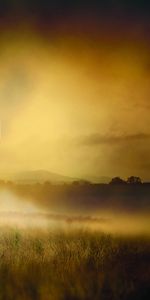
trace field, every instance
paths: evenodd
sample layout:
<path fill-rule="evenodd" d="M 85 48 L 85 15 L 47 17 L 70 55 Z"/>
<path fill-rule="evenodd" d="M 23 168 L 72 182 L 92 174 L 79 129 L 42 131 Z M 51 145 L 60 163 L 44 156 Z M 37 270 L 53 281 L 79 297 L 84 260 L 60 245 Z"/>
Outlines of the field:
<path fill-rule="evenodd" d="M 53 231 L 49 229 L 42 230 L 32 229 L 1 229 L 0 234 L 0 300 L 27 300 L 31 299 L 38 300 L 96 300 L 100 299 L 113 300 L 141 300 L 150 299 L 150 240 L 148 237 L 136 236 L 117 236 L 96 231 L 78 229 Z"/>

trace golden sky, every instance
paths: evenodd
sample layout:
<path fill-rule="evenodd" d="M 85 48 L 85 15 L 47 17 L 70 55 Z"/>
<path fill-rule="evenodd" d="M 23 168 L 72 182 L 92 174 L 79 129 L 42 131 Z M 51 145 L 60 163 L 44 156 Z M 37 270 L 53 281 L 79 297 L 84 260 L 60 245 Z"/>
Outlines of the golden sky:
<path fill-rule="evenodd" d="M 147 180 L 150 166 L 150 122 L 149 118 L 150 108 L 150 73 L 149 44 L 146 38 L 142 38 L 143 25 L 137 24 L 131 28 L 127 29 L 123 36 L 123 27 L 121 33 L 116 29 L 112 30 L 104 29 L 99 34 L 96 30 L 91 33 L 75 34 L 73 30 L 68 33 L 65 26 L 58 32 L 44 36 L 26 24 L 22 24 L 22 27 L 18 29 L 9 27 L 1 28 L 0 43 L 0 110 L 1 132 L 0 155 L 0 172 L 12 172 L 30 170 L 43 169 L 71 176 L 85 177 L 114 176 L 118 175 L 125 177 L 136 174 Z"/>

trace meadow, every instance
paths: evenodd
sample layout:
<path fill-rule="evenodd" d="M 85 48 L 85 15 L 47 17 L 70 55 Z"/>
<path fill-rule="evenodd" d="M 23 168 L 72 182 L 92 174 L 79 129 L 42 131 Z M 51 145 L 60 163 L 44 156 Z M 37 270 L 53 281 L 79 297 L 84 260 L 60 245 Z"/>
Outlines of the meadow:
<path fill-rule="evenodd" d="M 150 238 L 145 236 L 121 236 L 83 229 L 62 229 L 54 231 L 50 229 L 18 229 L 5 227 L 0 229 L 0 300 L 27 300 L 31 299 L 38 300 L 100 300 L 141 300 L 150 299 Z"/>

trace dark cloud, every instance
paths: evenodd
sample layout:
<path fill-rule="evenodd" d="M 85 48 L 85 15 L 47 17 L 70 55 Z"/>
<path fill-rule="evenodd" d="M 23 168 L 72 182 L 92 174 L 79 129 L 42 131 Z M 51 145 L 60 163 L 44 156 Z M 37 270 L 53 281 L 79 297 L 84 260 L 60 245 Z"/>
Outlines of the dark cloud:
<path fill-rule="evenodd" d="M 139 0 L 140 1 L 132 0 L 120 0 L 116 1 L 110 0 L 102 0 L 104 1 L 96 0 L 86 0 L 88 1 L 80 0 L 72 0 L 74 1 L 66 0 L 55 0 L 51 1 L 45 0 L 24 0 L 20 1 L 10 0 L 0 0 L 0 13 L 1 17 L 6 16 L 17 18 L 20 18 L 24 16 L 35 17 L 43 22 L 51 23 L 54 19 L 58 22 L 65 17 L 71 16 L 75 14 L 78 15 L 94 15 L 98 17 L 98 18 L 105 17 L 111 18 L 113 16 L 118 18 L 125 18 L 127 22 L 132 19 L 136 17 L 144 19 L 148 18 L 150 10 L 150 5 L 149 1 Z"/>
<path fill-rule="evenodd" d="M 50 1 L 44 0 L 24 0 L 20 1 L 8 0 L 1 0 L 1 2 L 0 6 L 3 11 L 16 10 L 22 10 L 20 9 L 28 10 L 33 9 L 31 10 L 41 11 L 45 12 L 46 10 L 50 11 L 54 11 L 60 9 L 69 11 L 73 9 L 92 9 L 96 9 L 102 11 L 111 9 L 115 11 L 117 10 L 122 11 L 122 10 L 128 12 L 142 12 L 146 13 L 148 8 L 150 7 L 149 1 L 145 0 L 138 0 L 140 1 L 135 0 L 129 1 L 131 0 L 120 0 L 116 1 L 110 0 L 105 0 L 101 1 L 97 0 L 86 0 L 88 1 L 80 0 L 72 0 L 74 1 L 66 0 L 54 0 Z"/>
<path fill-rule="evenodd" d="M 126 139 L 127 142 L 123 143 L 118 143 L 115 148 L 111 145 L 107 163 L 112 166 L 112 174 L 118 174 L 123 177 L 127 177 L 131 175 L 136 175 L 140 176 L 143 180 L 147 180 L 149 179 L 150 161 L 150 137 L 149 135 L 145 135 L 145 137 L 143 136 L 132 139 Z"/>
<path fill-rule="evenodd" d="M 150 138 L 150 134 L 142 133 L 136 133 L 138 134 L 120 135 L 121 136 L 113 135 L 108 135 L 94 134 L 81 138 L 80 139 L 80 143 L 83 145 L 88 146 L 92 146 L 104 144 L 116 144 L 132 142 L 136 141 L 140 141 L 149 140 Z"/>

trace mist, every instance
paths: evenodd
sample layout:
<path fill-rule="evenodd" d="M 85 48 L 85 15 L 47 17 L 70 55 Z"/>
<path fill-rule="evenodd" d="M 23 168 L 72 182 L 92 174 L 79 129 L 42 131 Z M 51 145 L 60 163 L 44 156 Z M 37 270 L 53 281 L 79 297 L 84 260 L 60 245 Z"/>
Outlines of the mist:
<path fill-rule="evenodd" d="M 106 40 L 100 39 L 97 35 L 94 40 L 86 35 L 82 38 L 76 35 L 72 38 L 66 34 L 46 37 L 33 30 L 25 29 L 23 32 L 15 29 L 10 32 L 6 28 L 0 40 L 1 47 L 0 94 L 0 123 L 1 139 L 0 160 L 2 173 L 42 169 L 70 176 L 87 178 L 89 174 L 95 176 L 113 176 L 118 173 L 125 178 L 134 172 L 143 178 L 149 178 L 149 171 L 148 167 L 150 142 L 149 121 L 149 48 L 144 42 L 139 43 L 141 36 L 135 45 L 127 38 L 122 42 L 121 35 L 113 44 L 108 34 Z M 139 123 L 135 121 L 140 118 L 142 113 L 143 117 Z"/>
<path fill-rule="evenodd" d="M 110 234 L 118 235 L 135 236 L 139 235 L 148 236 L 150 235 L 150 214 L 142 213 L 135 213 L 119 211 L 116 209 L 97 208 L 99 207 L 97 206 L 90 211 L 82 208 L 80 211 L 74 207 L 68 209 L 67 205 L 62 208 L 58 207 L 58 209 L 52 205 L 47 206 L 39 204 L 35 199 L 31 199 L 31 197 L 26 198 L 24 197 L 18 196 L 13 192 L 3 188 L 0 192 L 0 224 L 1 228 L 6 228 L 31 229 L 37 229 L 46 231 L 49 230 L 54 232 L 64 230 L 69 232 L 73 230 L 77 230 L 103 232 Z"/>

